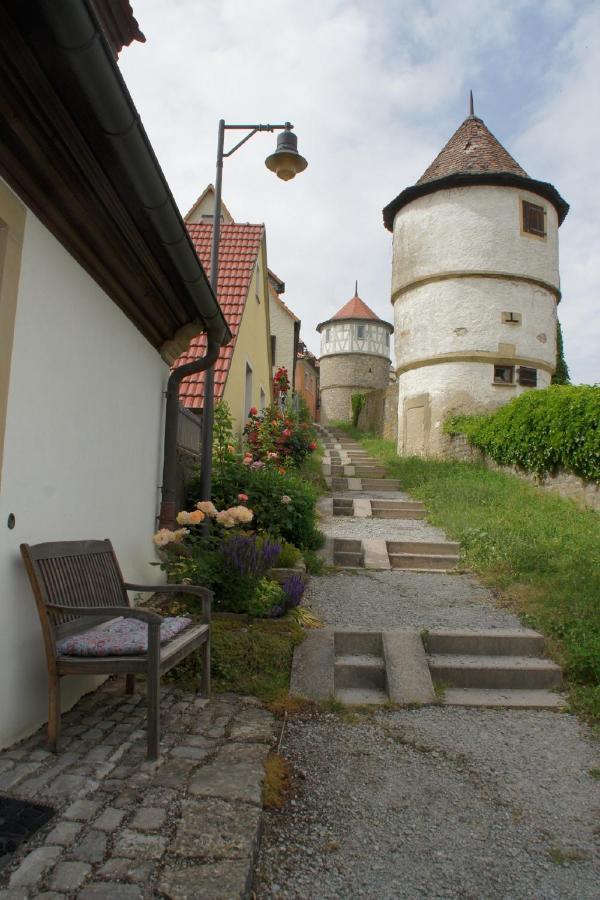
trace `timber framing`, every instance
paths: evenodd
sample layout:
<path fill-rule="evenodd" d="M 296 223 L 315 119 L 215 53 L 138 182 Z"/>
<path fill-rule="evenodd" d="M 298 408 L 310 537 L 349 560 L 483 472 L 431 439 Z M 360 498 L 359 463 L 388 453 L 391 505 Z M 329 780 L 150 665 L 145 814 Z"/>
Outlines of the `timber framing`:
<path fill-rule="evenodd" d="M 110 102 L 122 100 L 119 110 L 133 115 L 132 148 L 129 158 L 102 125 L 98 108 L 90 99 L 91 93 L 69 66 L 69 55 L 50 30 L 40 3 L 8 0 L 0 6 L 0 175 L 158 351 L 178 338 L 178 333 L 188 335 L 193 322 L 197 332 L 210 328 L 219 331 L 225 344 L 230 335 L 204 273 L 189 240 L 171 194 L 149 144 L 105 37 L 96 30 L 93 49 L 102 64 L 111 90 Z M 141 194 L 158 184 L 163 188 L 155 206 L 145 205 Z M 149 163 L 147 169 L 154 181 L 136 171 L 137 155 Z M 93 27 L 100 28 L 92 7 L 86 3 L 83 9 Z M 69 51 L 74 58 L 81 48 Z"/>

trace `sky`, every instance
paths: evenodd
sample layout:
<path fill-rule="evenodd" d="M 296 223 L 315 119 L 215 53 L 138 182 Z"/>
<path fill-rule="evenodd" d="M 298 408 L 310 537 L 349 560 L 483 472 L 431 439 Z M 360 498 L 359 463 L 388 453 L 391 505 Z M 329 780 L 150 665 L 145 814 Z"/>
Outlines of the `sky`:
<path fill-rule="evenodd" d="M 268 265 L 286 283 L 285 301 L 302 320 L 301 337 L 317 355 L 320 341 L 314 326 L 334 314 L 353 294 L 356 279 L 360 296 L 383 319 L 394 322 L 391 304 L 391 234 L 383 228 L 381 210 L 394 196 L 417 180 L 467 115 L 468 90 L 473 89 L 476 113 L 532 177 L 553 183 L 572 208 L 559 232 L 562 300 L 558 309 L 572 382 L 599 383 L 600 375 L 600 3 L 595 0 L 302 0 L 132 0 L 133 10 L 148 41 L 123 49 L 120 67 L 181 212 L 185 214 L 208 183 L 214 182 L 218 119 L 231 124 L 293 122 L 307 170 L 285 184 L 264 167 L 264 158 L 274 150 L 276 134 L 257 134 L 224 163 L 223 198 L 235 221 L 266 223 Z M 230 131 L 226 148 L 232 147 L 240 135 Z"/>

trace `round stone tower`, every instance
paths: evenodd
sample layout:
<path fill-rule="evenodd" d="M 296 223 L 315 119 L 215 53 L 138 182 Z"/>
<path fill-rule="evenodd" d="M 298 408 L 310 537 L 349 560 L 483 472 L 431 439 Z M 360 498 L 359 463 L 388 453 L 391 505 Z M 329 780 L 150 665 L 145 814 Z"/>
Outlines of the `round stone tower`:
<path fill-rule="evenodd" d="M 549 386 L 556 363 L 556 307 L 560 298 L 558 256 L 558 228 L 568 212 L 568 205 L 552 185 L 531 179 L 489 131 L 482 120 L 471 113 L 416 184 L 403 190 L 384 210 L 384 223 L 393 234 L 392 303 L 394 307 L 395 349 L 399 390 L 398 453 L 403 454 L 440 455 L 444 448 L 443 421 L 449 413 L 472 413 L 494 409 L 526 390 Z"/>
<path fill-rule="evenodd" d="M 381 320 L 359 297 L 356 290 L 355 295 L 330 319 L 318 325 L 316 330 L 321 334 L 320 376 L 321 422 L 325 424 L 338 420 L 350 421 L 351 417 L 351 395 L 361 393 L 388 386 L 390 367 L 390 337 L 394 326 Z"/>

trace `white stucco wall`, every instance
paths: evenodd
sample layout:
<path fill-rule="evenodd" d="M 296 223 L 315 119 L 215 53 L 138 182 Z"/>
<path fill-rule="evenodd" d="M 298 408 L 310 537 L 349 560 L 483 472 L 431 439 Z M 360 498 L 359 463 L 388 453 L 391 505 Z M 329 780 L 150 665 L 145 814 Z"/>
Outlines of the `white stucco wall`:
<path fill-rule="evenodd" d="M 407 452 L 429 455 L 440 455 L 444 439 L 442 431 L 443 423 L 449 413 L 466 413 L 491 411 L 531 388 L 518 385 L 497 385 L 493 383 L 493 362 L 485 363 L 459 361 L 426 366 L 405 372 L 398 377 L 399 392 L 398 405 L 398 451 L 400 455 Z M 414 406 L 424 404 L 425 439 L 422 448 L 418 451 L 406 435 L 407 402 Z M 538 369 L 538 388 L 548 387 L 551 379 L 550 373 Z"/>
<path fill-rule="evenodd" d="M 145 583 L 161 581 L 161 572 L 148 564 L 154 557 L 151 538 L 155 525 L 161 475 L 163 396 L 169 368 L 117 307 L 32 214 L 27 214 L 12 359 L 0 504 L 0 747 L 30 733 L 46 720 L 47 688 L 45 656 L 35 604 L 20 558 L 19 543 L 51 540 L 111 537 L 127 580 Z M 63 678 L 64 709 L 92 685 L 90 679 Z M 10 512 L 16 517 L 16 528 L 9 530 L 6 524 Z"/>
<path fill-rule="evenodd" d="M 275 356 L 273 363 L 274 370 L 282 366 L 286 367 L 291 382 L 293 376 L 295 363 L 294 354 L 294 319 L 286 312 L 272 295 L 271 290 L 269 291 L 270 333 L 276 337 Z"/>
<path fill-rule="evenodd" d="M 455 278 L 450 280 L 429 282 L 410 289 L 399 296 L 394 305 L 395 323 L 394 337 L 397 368 L 401 371 L 406 366 L 444 354 L 468 354 L 482 352 L 506 356 L 498 347 L 502 344 L 513 344 L 515 356 L 535 361 L 541 360 L 554 369 L 556 357 L 556 302 L 553 293 L 534 284 L 506 279 L 472 278 Z M 521 317 L 521 324 L 507 324 L 502 321 L 503 312 L 518 313 Z"/>
<path fill-rule="evenodd" d="M 399 211 L 394 221 L 392 294 L 418 280 L 448 272 L 477 271 L 507 273 L 538 279 L 559 287 L 558 254 L 558 223 L 556 210 L 549 202 L 530 192 L 514 188 L 495 186 L 469 186 L 443 190 L 418 198 Z M 546 237 L 542 239 L 534 236 L 521 234 L 520 219 L 520 202 L 523 198 L 546 209 Z"/>

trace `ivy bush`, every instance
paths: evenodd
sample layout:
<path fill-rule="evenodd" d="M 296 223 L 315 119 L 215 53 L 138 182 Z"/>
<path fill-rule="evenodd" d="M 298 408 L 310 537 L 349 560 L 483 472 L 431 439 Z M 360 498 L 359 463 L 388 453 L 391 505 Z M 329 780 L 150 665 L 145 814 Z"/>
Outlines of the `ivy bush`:
<path fill-rule="evenodd" d="M 562 467 L 588 480 L 600 481 L 600 385 L 592 386 L 553 385 L 546 389 L 528 391 L 491 414 L 478 416 L 451 416 L 445 422 L 444 431 L 449 434 L 465 434 L 470 442 L 502 465 L 517 465 L 540 476 Z"/>

